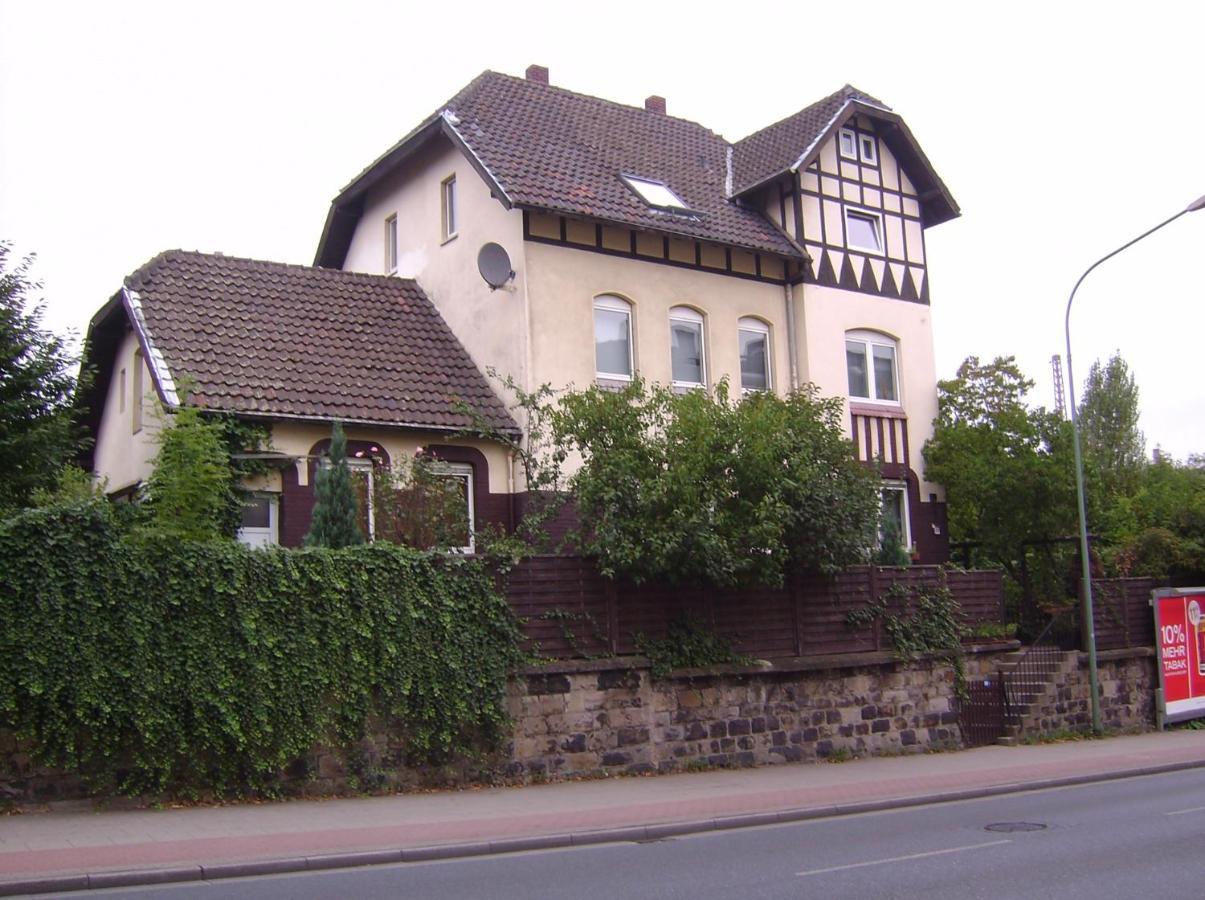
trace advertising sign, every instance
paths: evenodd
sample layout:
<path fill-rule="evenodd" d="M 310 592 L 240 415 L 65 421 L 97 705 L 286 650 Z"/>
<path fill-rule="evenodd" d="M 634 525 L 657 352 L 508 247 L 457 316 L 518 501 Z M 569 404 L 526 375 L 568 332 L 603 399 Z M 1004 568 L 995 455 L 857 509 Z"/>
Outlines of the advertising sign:
<path fill-rule="evenodd" d="M 1205 716 L 1205 588 L 1159 589 L 1152 593 L 1158 654 L 1160 693 L 1160 721 L 1173 722 Z"/>

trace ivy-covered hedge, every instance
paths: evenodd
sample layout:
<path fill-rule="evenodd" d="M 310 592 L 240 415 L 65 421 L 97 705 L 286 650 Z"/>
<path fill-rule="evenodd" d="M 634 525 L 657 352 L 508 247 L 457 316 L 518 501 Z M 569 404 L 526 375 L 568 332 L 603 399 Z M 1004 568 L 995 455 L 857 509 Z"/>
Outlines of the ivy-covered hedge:
<path fill-rule="evenodd" d="M 521 660 L 518 626 L 488 574 L 475 562 L 382 545 L 336 550 L 249 550 L 230 541 L 198 543 L 127 533 L 106 503 L 94 501 L 27 511 L 0 523 L 0 726 L 31 742 L 36 762 L 77 772 L 95 789 L 125 792 L 224 792 L 269 789 L 281 768 L 319 742 L 355 741 L 375 716 L 396 723 L 413 762 L 438 762 L 491 747 L 504 734 L 506 676 Z"/>

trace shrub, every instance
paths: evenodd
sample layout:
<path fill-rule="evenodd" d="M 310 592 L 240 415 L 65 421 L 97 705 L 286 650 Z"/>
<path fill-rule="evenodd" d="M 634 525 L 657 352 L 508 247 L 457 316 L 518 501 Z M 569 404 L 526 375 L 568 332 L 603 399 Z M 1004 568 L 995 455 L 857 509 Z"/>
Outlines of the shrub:
<path fill-rule="evenodd" d="M 234 542 L 194 542 L 154 535 L 126 536 L 105 501 L 90 501 L 30 510 L 0 523 L 0 720 L 0 726 L 31 742 L 36 763 L 78 771 L 92 788 L 125 792 L 245 791 L 270 788 L 279 770 L 319 742 L 351 742 L 362 736 L 370 719 L 399 725 L 411 763 L 434 763 L 492 747 L 505 729 L 505 677 L 521 660 L 517 625 L 491 579 L 476 562 L 381 545 L 335 550 L 250 550 Z"/>

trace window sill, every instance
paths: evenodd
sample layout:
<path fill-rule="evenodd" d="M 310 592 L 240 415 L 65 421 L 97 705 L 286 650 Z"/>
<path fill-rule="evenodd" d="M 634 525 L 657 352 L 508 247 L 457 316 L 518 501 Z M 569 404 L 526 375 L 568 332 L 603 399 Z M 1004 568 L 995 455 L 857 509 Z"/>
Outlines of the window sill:
<path fill-rule="evenodd" d="M 616 392 L 626 389 L 632 382 L 632 378 L 625 378 L 601 375 L 596 375 L 594 382 L 595 385 L 602 390 Z"/>
<path fill-rule="evenodd" d="M 900 404 L 887 402 L 878 403 L 862 398 L 850 398 L 849 407 L 851 414 L 865 416 L 888 418 L 906 419 L 907 417 Z"/>

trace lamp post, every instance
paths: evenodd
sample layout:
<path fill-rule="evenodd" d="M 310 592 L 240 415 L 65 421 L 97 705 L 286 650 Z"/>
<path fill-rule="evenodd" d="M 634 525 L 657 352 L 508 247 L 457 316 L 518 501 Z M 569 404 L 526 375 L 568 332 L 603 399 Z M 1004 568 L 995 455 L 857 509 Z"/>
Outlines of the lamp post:
<path fill-rule="evenodd" d="M 1089 659 L 1089 672 L 1092 727 L 1094 733 L 1100 734 L 1102 730 L 1100 707 L 1096 646 L 1094 630 L 1093 604 L 1081 445 L 1076 406 L 1070 331 L 1070 317 L 1072 304 L 1078 289 L 1088 275 L 1104 262 L 1186 214 L 1205 208 L 1205 196 L 1202 196 L 1177 213 L 1096 261 L 1078 279 L 1068 300 L 1065 318 L 1067 365 L 1077 493 L 1082 586 L 1083 592 L 1082 615 L 1082 627 Z"/>

